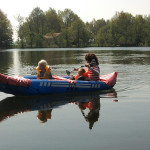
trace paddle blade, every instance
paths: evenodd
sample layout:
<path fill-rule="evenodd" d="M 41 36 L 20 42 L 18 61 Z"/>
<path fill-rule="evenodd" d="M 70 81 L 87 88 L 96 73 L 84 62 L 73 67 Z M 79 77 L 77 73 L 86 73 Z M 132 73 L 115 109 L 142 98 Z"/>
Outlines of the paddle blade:
<path fill-rule="evenodd" d="M 66 69 L 66 73 L 69 77 L 71 72 L 67 70 Z"/>

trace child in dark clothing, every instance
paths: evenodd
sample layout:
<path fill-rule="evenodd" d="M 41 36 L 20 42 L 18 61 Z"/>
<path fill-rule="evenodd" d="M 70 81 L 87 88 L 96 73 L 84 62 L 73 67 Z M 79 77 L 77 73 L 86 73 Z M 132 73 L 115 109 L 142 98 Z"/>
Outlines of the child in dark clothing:
<path fill-rule="evenodd" d="M 85 77 L 82 75 L 85 73 L 85 69 L 81 68 L 78 70 L 78 78 L 75 80 L 85 80 Z"/>

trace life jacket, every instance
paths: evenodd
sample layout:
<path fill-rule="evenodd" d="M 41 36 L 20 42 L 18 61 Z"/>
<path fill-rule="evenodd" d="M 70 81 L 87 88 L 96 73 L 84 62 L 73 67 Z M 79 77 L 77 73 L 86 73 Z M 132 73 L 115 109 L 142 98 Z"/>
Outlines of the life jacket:
<path fill-rule="evenodd" d="M 87 108 L 91 110 L 93 109 L 93 104 L 90 100 L 89 102 L 85 102 L 83 105 L 84 108 Z"/>
<path fill-rule="evenodd" d="M 41 71 L 43 71 L 39 69 L 39 67 L 36 68 L 38 76 L 37 74 L 37 78 L 40 79 L 49 79 L 50 78 L 51 70 L 50 66 L 47 65 L 45 68 L 45 72 L 43 76 L 41 78 Z"/>
<path fill-rule="evenodd" d="M 87 72 L 83 73 L 83 77 L 87 78 L 88 76 L 88 72 L 89 71 L 85 70 Z M 75 76 L 75 80 L 78 79 L 79 75 L 78 74 Z"/>
<path fill-rule="evenodd" d="M 52 108 L 51 110 L 43 111 L 39 111 L 37 117 L 37 118 L 43 122 L 43 123 L 47 121 L 49 118 L 50 120 L 52 116 L 51 112 L 52 114 Z"/>

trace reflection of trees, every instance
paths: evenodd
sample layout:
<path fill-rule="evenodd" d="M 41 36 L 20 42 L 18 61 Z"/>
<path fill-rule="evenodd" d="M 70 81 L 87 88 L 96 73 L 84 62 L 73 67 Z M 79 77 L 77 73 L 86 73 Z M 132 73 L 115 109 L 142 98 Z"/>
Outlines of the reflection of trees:
<path fill-rule="evenodd" d="M 85 61 L 84 60 L 84 56 L 87 51 L 72 50 L 68 51 L 64 49 L 58 49 L 55 51 L 48 51 L 48 49 L 40 49 L 36 51 L 29 51 L 31 50 L 25 51 L 15 51 L 18 55 L 18 60 L 15 61 L 18 62 L 19 68 L 19 72 L 21 69 L 20 75 L 22 74 L 23 76 L 24 71 L 23 69 L 27 67 L 31 67 L 33 71 L 35 66 L 36 67 L 39 60 L 44 59 L 46 59 L 49 65 L 53 66 L 54 65 L 61 65 L 76 64 L 79 66 L 82 62 L 82 66 Z M 150 51 L 141 51 L 121 50 L 109 50 L 104 50 L 98 51 L 94 51 L 98 57 L 100 64 L 140 64 L 145 65 L 150 64 Z M 12 71 L 16 73 L 16 67 L 14 63 L 14 57 L 13 59 L 14 53 L 14 51 L 11 51 L 7 52 L 0 52 L 0 58 L 1 56 L 0 63 L 0 72 L 6 74 L 4 73 L 8 73 L 8 68 L 11 75 L 11 71 Z"/>
<path fill-rule="evenodd" d="M 7 98 L 4 100 L 0 101 L 0 122 L 6 119 L 16 115 L 17 114 L 29 111 L 31 111 L 31 108 L 28 104 L 27 102 L 24 106 L 23 104 L 22 106 L 23 102 L 21 98 L 20 99 L 19 101 L 17 98 L 13 97 L 11 98 Z"/>
<path fill-rule="evenodd" d="M 0 52 L 0 72 L 5 74 L 6 72 L 7 74 L 7 69 L 11 67 L 10 66 L 13 64 L 13 60 L 12 53 L 10 52 Z"/>
<path fill-rule="evenodd" d="M 52 65 L 67 64 L 79 64 L 79 63 L 76 58 L 77 57 L 73 57 L 82 52 L 77 51 L 67 51 L 63 50 L 65 51 L 13 51 L 2 53 L 4 52 L 0 52 L 1 59 L 0 60 L 0 72 L 6 74 L 4 73 L 8 73 L 8 69 L 9 71 L 10 75 L 12 70 L 12 74 L 18 73 L 16 72 L 16 68 L 20 69 L 18 71 L 22 70 L 20 71 L 18 75 L 20 74 L 21 75 L 25 70 L 22 69 L 26 69 L 26 67 L 31 67 L 32 71 L 35 69 L 33 66 L 37 66 L 39 60 L 43 59 L 47 60 L 48 64 L 52 66 Z M 15 52 L 17 55 L 18 53 L 18 58 L 15 58 L 13 57 Z M 14 59 L 18 59 L 16 60 L 15 61 L 15 62 L 19 62 L 16 64 L 14 64 L 14 60 Z"/>
<path fill-rule="evenodd" d="M 114 63 L 119 64 L 150 64 L 150 52 L 136 51 L 127 50 L 123 51 L 125 50 L 121 51 L 122 50 L 115 52 L 116 53 L 112 56 L 115 57 Z"/>
<path fill-rule="evenodd" d="M 63 50 L 65 51 L 20 51 L 20 57 L 21 57 L 20 61 L 22 61 L 19 63 L 24 64 L 34 65 L 36 66 L 39 60 L 43 59 L 47 60 L 48 64 L 52 65 L 65 64 L 77 64 L 80 62 L 77 62 L 76 58 L 72 56 L 75 56 L 77 52 L 79 55 L 79 51 L 67 51 Z M 81 51 L 80 53 L 82 53 Z"/>
<path fill-rule="evenodd" d="M 63 50 L 65 51 L 34 51 L 24 52 L 20 52 L 21 57 L 25 57 L 20 60 L 22 61 L 26 61 L 26 63 L 33 65 L 37 64 L 38 61 L 43 58 L 47 60 L 49 64 L 53 65 L 62 64 L 79 64 L 79 61 L 76 60 L 81 56 L 84 62 L 84 56 L 86 52 L 73 50 L 69 51 Z M 149 51 L 145 52 L 141 51 L 121 50 L 104 50 L 102 51 L 97 51 L 95 52 L 98 57 L 101 64 L 106 62 L 108 65 L 108 63 L 111 64 L 150 64 L 150 53 Z"/>
<path fill-rule="evenodd" d="M 121 48 L 117 50 L 113 49 L 115 50 L 107 50 L 107 47 L 106 50 L 98 51 L 96 51 L 96 55 L 97 55 L 99 59 L 101 64 L 103 63 L 106 64 L 104 63 L 115 64 L 143 64 L 141 65 L 146 64 L 150 64 L 150 51 L 142 51 L 142 48 L 141 51 L 135 50 L 136 51 L 128 50 L 121 50 Z"/>

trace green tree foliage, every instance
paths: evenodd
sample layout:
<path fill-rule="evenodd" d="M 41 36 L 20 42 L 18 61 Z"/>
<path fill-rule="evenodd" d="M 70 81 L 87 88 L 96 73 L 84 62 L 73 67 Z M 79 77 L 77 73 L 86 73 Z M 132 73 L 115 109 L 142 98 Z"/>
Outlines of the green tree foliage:
<path fill-rule="evenodd" d="M 117 12 L 111 20 L 106 23 L 107 24 L 102 27 L 101 27 L 99 31 L 98 30 L 97 38 L 96 42 L 98 46 L 150 46 L 149 44 L 150 23 L 149 17 L 143 17 L 142 15 L 132 16 L 131 14 L 123 12 Z"/>
<path fill-rule="evenodd" d="M 146 36 L 145 29 L 145 20 L 141 15 L 137 15 L 134 20 L 134 29 L 135 33 L 134 31 L 135 39 L 135 43 L 136 41 L 135 45 L 140 46 L 146 45 L 145 44 L 145 34 Z"/>
<path fill-rule="evenodd" d="M 59 11 L 58 13 L 64 24 L 66 28 L 67 28 L 71 27 L 72 23 L 77 19 L 79 18 L 73 11 L 69 9 L 65 9 L 64 11 Z"/>
<path fill-rule="evenodd" d="M 91 34 L 91 39 L 92 37 L 91 42 L 92 40 L 95 44 L 97 37 L 97 35 L 99 31 L 102 27 L 106 25 L 106 23 L 104 19 L 97 20 L 93 19 L 93 21 L 89 23 L 87 21 L 86 25 L 88 29 L 88 30 Z"/>
<path fill-rule="evenodd" d="M 20 45 L 18 45 L 22 48 L 26 47 L 25 46 L 25 37 L 26 31 L 24 27 L 25 26 L 24 22 L 24 18 L 19 15 L 16 17 L 16 18 L 19 24 L 18 29 L 19 27 L 18 34 L 19 38 L 20 36 Z"/>
<path fill-rule="evenodd" d="M 113 41 L 114 45 L 123 46 L 132 46 L 132 44 L 130 43 L 132 40 L 132 35 L 133 35 L 131 31 L 133 19 L 132 15 L 127 13 L 122 12 L 120 13 L 116 13 L 116 14 L 111 21 L 111 26 L 112 38 L 114 39 Z"/>
<path fill-rule="evenodd" d="M 73 37 L 71 31 L 71 29 L 70 29 L 72 26 L 73 22 L 74 22 L 79 18 L 73 11 L 69 9 L 65 9 L 64 11 L 59 11 L 58 14 L 63 23 L 62 30 L 64 42 L 64 46 L 67 47 L 72 47 L 72 43 L 74 46 L 73 41 Z"/>
<path fill-rule="evenodd" d="M 101 47 L 106 46 L 113 46 L 114 39 L 112 37 L 111 23 L 109 22 L 107 22 L 107 25 L 106 25 L 99 29 L 99 30 L 96 36 L 96 41 L 94 42 L 98 45 L 96 46 L 103 46 Z"/>
<path fill-rule="evenodd" d="M 12 36 L 13 32 L 12 31 L 12 27 L 9 20 L 8 20 L 6 15 L 0 10 L 0 49 L 7 48 L 8 48 L 12 47 Z"/>
<path fill-rule="evenodd" d="M 87 22 L 85 23 L 81 20 L 79 16 L 69 9 L 65 9 L 64 11 L 57 11 L 51 8 L 50 7 L 48 11 L 44 12 L 38 7 L 36 7 L 27 18 L 23 19 L 20 16 L 18 19 L 19 24 L 18 35 L 19 39 L 18 40 L 20 47 L 61 47 L 76 47 L 99 46 L 150 46 L 150 16 L 144 16 L 140 15 L 134 16 L 132 14 L 123 12 L 118 12 L 109 20 L 100 19 L 98 20 L 93 19 L 91 22 Z"/>
<path fill-rule="evenodd" d="M 45 19 L 44 12 L 38 7 L 34 9 L 31 13 L 28 18 L 25 19 L 25 21 L 20 17 L 18 17 L 19 27 L 18 32 L 19 42 L 22 48 L 27 47 L 42 47 L 43 45 L 44 39 L 43 41 L 44 29 L 44 25 Z"/>
<path fill-rule="evenodd" d="M 45 14 L 45 30 L 46 28 L 45 33 L 51 33 L 52 31 L 57 33 L 61 32 L 61 24 L 62 24 L 61 20 L 54 9 L 50 8 L 49 9 Z"/>
<path fill-rule="evenodd" d="M 84 47 L 88 45 L 89 41 L 89 34 L 88 30 L 86 30 L 85 24 L 82 20 L 78 18 L 79 19 L 77 19 L 74 21 L 69 29 L 69 30 L 71 37 L 72 41 L 72 45 L 75 45 L 75 47 Z"/>
<path fill-rule="evenodd" d="M 145 46 L 150 46 L 150 14 L 149 16 L 145 18 L 145 22 L 146 21 L 144 30 L 145 34 Z"/>

